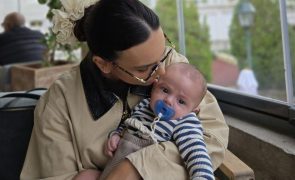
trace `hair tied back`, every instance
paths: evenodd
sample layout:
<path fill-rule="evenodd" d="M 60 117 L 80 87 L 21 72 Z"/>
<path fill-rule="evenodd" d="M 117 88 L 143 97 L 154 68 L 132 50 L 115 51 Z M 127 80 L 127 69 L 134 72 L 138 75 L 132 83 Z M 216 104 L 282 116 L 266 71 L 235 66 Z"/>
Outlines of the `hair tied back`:
<path fill-rule="evenodd" d="M 54 13 L 52 21 L 53 23 L 52 31 L 57 35 L 56 38 L 57 42 L 63 44 L 67 44 L 72 45 L 76 43 L 77 43 L 78 39 L 75 37 L 74 33 L 74 29 L 76 22 L 80 23 L 81 22 L 79 20 L 83 17 L 85 13 L 85 9 L 96 3 L 96 2 L 100 0 L 60 0 L 62 4 L 62 8 L 60 9 L 53 9 L 52 11 L 53 15 Z M 77 36 L 82 36 L 79 40 L 84 40 L 83 36 L 78 32 Z"/>

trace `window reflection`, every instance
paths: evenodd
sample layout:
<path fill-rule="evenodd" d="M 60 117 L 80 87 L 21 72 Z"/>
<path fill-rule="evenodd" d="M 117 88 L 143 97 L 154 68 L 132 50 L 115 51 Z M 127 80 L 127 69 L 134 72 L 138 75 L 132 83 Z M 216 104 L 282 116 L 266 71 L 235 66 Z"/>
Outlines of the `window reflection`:
<path fill-rule="evenodd" d="M 255 8 L 253 25 L 248 28 L 248 35 L 240 24 L 238 16 L 238 8 L 241 3 L 248 0 L 210 0 L 205 1 L 183 0 L 185 29 L 186 55 L 190 61 L 202 70 L 209 82 L 236 90 L 244 90 L 247 85 L 249 90 L 246 93 L 258 95 L 273 98 L 279 100 L 286 101 L 286 89 L 284 71 L 284 66 L 282 42 L 279 7 L 279 0 L 249 0 Z M 160 19 L 165 31 L 172 37 L 173 41 L 178 42 L 178 37 L 176 32 L 177 28 L 176 8 L 175 1 L 162 0 L 156 2 L 156 10 L 160 17 Z M 294 48 L 294 30 L 294 24 L 295 20 L 294 11 L 294 1 L 288 1 L 288 15 L 290 43 Z M 244 87 L 238 86 L 239 75 L 243 75 L 247 76 L 239 83 L 244 82 Z M 251 50 L 251 62 L 247 56 L 249 52 L 247 42 L 250 40 Z M 292 56 L 292 62 L 295 61 L 294 56 Z"/>
<path fill-rule="evenodd" d="M 48 31 L 48 27 L 51 26 L 46 18 L 46 14 L 48 9 L 47 6 L 43 6 L 39 4 L 37 0 L 28 0 L 24 1 L 16 0 L 0 0 L 0 20 L 2 23 L 4 18 L 8 13 L 15 12 L 19 12 L 25 16 L 26 20 L 26 26 L 30 27 L 30 28 L 39 30 L 44 33 Z M 2 32 L 4 28 L 0 27 L 0 32 Z"/>
<path fill-rule="evenodd" d="M 249 64 L 247 58 L 247 54 L 245 29 L 239 24 L 238 11 L 238 5 L 245 0 L 182 0 L 184 14 L 186 55 L 192 64 L 196 65 L 205 75 L 207 79 L 210 83 L 233 89 L 239 90 L 238 85 L 239 76 L 243 70 L 249 68 Z M 279 10 L 279 0 L 248 0 L 254 5 L 256 10 L 254 15 L 253 24 L 249 29 L 251 36 L 251 68 L 257 83 L 257 95 L 268 97 L 279 100 L 286 101 L 286 89 L 284 73 L 285 73 L 284 67 L 282 41 Z M 2 21 L 6 13 L 13 11 L 19 11 L 25 15 L 29 26 L 45 32 L 50 25 L 45 16 L 46 6 L 40 7 L 36 0 L 29 0 L 25 2 L 14 0 L 0 0 L 0 18 Z M 176 0 L 141 0 L 146 4 L 155 10 L 159 16 L 164 30 L 167 34 L 176 44 L 179 42 L 178 29 Z M 295 47 L 295 0 L 286 0 L 287 6 L 287 16 L 289 27 L 289 36 L 291 53 L 292 69 L 295 69 L 295 58 L 293 50 Z M 295 79 L 295 75 L 293 71 L 293 82 Z M 38 8 L 33 7 L 38 6 Z"/>

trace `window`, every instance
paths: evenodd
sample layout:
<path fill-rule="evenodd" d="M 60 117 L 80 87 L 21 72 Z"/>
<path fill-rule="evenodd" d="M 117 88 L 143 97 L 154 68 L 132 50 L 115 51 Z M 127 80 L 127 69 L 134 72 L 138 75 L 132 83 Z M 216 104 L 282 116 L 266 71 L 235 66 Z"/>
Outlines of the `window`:
<path fill-rule="evenodd" d="M 37 29 L 45 33 L 46 32 L 48 31 L 48 26 L 51 26 L 46 18 L 46 14 L 48 10 L 47 6 L 38 4 L 38 0 L 28 0 L 24 1 L 16 0 L 0 0 L 0 21 L 3 22 L 4 18 L 8 13 L 15 12 L 19 12 L 23 14 L 25 16 L 26 20 L 26 26 L 31 27 L 29 28 Z M 0 32 L 4 31 L 3 30 L 2 25 L 0 28 Z"/>
<path fill-rule="evenodd" d="M 295 57 L 292 51 L 295 46 L 295 2 L 292 0 L 286 2 L 277 0 L 225 0 L 213 1 L 209 0 L 205 1 L 185 0 L 179 1 L 161 0 L 156 2 L 155 9 L 160 18 L 164 30 L 178 46 L 179 52 L 184 53 L 191 63 L 197 66 L 205 75 L 210 85 L 210 89 L 221 103 L 224 103 L 279 117 L 281 119 L 287 120 L 292 119 L 293 114 L 293 90 L 294 72 L 292 77 L 295 61 Z M 286 19 L 283 18 L 285 13 Z M 179 34 L 183 31 L 183 35 Z M 247 24 L 240 24 L 243 22 Z"/>
<path fill-rule="evenodd" d="M 192 64 L 196 65 L 205 75 L 210 85 L 210 89 L 221 103 L 228 104 L 239 107 L 276 116 L 286 120 L 291 120 L 295 114 L 294 107 L 295 55 L 294 51 L 295 47 L 295 0 L 177 0 L 141 0 L 156 11 L 159 16 L 163 29 L 170 39 L 174 41 L 180 53 L 185 54 Z M 44 14 L 46 6 L 40 6 L 37 1 L 31 0 L 25 3 L 21 1 L 0 0 L 0 20 L 2 20 L 7 13 L 13 11 L 19 11 L 25 15 L 27 19 L 27 25 L 39 24 L 42 31 L 48 29 L 49 24 Z M 239 20 L 240 8 L 242 3 L 250 3 L 254 6 L 253 21 L 250 25 L 242 25 Z M 31 8 L 34 6 L 38 6 L 38 8 Z"/>

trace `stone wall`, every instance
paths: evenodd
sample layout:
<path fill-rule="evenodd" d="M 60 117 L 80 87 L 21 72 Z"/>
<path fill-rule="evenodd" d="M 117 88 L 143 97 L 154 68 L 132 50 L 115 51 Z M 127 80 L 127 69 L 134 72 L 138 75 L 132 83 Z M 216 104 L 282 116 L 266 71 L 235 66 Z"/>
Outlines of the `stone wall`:
<path fill-rule="evenodd" d="M 257 125 L 240 120 L 229 116 L 225 116 L 227 122 L 230 128 L 229 144 L 228 149 L 231 151 L 254 170 L 256 180 L 288 180 L 295 179 L 295 175 L 294 173 L 295 167 L 295 138 L 283 134 L 279 132 L 275 132 L 262 126 Z"/>

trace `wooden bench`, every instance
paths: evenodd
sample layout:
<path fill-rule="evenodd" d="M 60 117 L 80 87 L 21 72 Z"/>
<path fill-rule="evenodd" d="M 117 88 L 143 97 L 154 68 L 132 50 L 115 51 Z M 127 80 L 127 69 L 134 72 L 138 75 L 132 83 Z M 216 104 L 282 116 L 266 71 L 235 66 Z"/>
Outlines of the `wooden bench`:
<path fill-rule="evenodd" d="M 217 180 L 253 180 L 255 179 L 254 172 L 252 169 L 236 156 L 231 152 L 228 149 L 225 154 L 225 158 L 224 161 L 219 168 L 215 171 L 215 175 Z"/>

